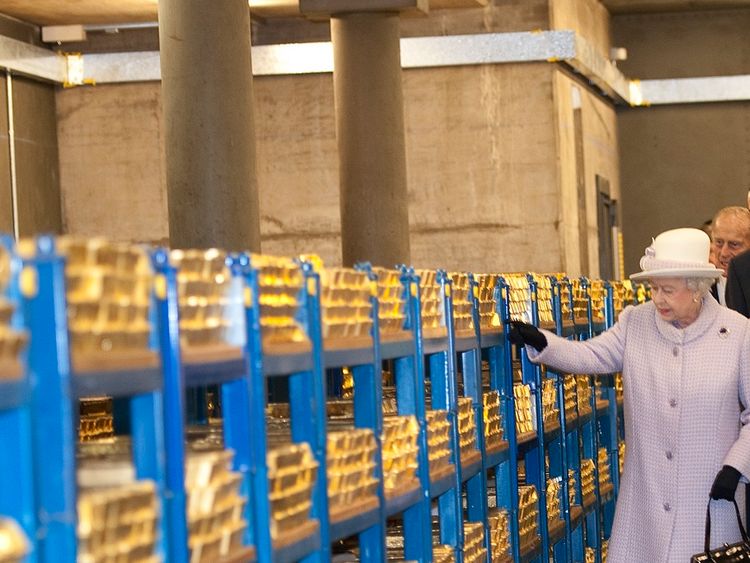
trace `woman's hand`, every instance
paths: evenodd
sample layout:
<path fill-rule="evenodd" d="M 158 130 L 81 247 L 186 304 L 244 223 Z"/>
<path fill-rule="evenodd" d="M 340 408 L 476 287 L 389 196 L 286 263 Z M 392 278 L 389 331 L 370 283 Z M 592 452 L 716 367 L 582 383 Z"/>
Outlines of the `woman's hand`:
<path fill-rule="evenodd" d="M 710 492 L 710 498 L 716 500 L 722 499 L 730 501 L 734 500 L 736 491 L 741 475 L 739 471 L 733 467 L 725 464 L 718 473 L 715 479 Z"/>
<path fill-rule="evenodd" d="M 519 321 L 510 321 L 510 331 L 508 335 L 509 340 L 516 345 L 528 345 L 540 352 L 547 346 L 547 338 L 537 328 L 530 324 Z"/>

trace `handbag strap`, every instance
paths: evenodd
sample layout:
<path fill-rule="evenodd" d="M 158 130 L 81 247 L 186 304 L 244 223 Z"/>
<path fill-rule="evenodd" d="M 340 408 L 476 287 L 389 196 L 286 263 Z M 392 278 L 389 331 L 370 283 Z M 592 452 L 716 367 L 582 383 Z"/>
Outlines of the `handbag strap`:
<path fill-rule="evenodd" d="M 705 555 L 709 557 L 709 561 L 714 561 L 710 554 L 711 515 L 710 510 L 711 504 L 711 500 L 710 498 L 708 503 L 705 530 L 705 538 L 704 547 Z M 750 544 L 746 530 L 742 522 L 739 508 L 735 499 L 730 500 L 733 504 L 735 509 L 738 524 L 743 542 L 746 544 Z"/>

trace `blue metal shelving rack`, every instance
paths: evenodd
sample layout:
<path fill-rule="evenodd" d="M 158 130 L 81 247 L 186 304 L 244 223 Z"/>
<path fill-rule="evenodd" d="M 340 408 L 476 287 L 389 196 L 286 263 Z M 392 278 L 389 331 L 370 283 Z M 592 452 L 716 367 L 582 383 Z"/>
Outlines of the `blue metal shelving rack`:
<path fill-rule="evenodd" d="M 558 374 L 558 401 L 560 412 L 561 440 L 550 448 L 550 464 L 561 467 L 564 476 L 563 483 L 563 513 L 566 527 L 567 547 L 567 561 L 584 561 L 583 510 L 581 504 L 578 412 L 577 403 L 572 412 L 566 412 L 563 381 L 565 374 Z M 558 280 L 552 277 L 553 314 L 555 319 L 556 334 L 564 338 L 575 338 L 575 327 L 572 314 L 573 306 L 569 280 L 565 278 Z M 568 474 L 568 470 L 573 470 L 578 479 L 575 480 L 575 490 L 570 495 Z M 567 290 L 567 298 L 566 309 L 570 312 L 567 316 L 563 314 L 563 287 Z M 570 503 L 570 496 L 574 498 L 574 503 Z"/>
<path fill-rule="evenodd" d="M 327 525 L 328 511 L 325 436 L 325 386 L 323 380 L 319 298 L 320 292 L 320 279 L 309 264 L 301 264 L 304 277 L 304 286 L 298 297 L 298 317 L 302 322 L 308 340 L 295 346 L 277 350 L 265 350 L 261 338 L 261 323 L 259 270 L 252 266 L 249 256 L 239 255 L 233 269 L 244 278 L 244 299 L 246 338 L 245 351 L 250 364 L 249 377 L 246 383 L 249 394 L 249 456 L 248 471 L 251 478 L 251 494 L 253 542 L 256 548 L 258 561 L 280 563 L 300 560 L 321 563 L 330 559 L 330 544 Z M 311 518 L 302 528 L 290 531 L 274 541 L 270 529 L 271 511 L 267 459 L 266 407 L 268 383 L 270 378 L 288 378 L 289 388 L 292 442 L 308 442 L 318 464 L 318 471 L 313 493 Z M 231 407 L 224 403 L 224 416 Z"/>
<path fill-rule="evenodd" d="M 253 497 L 250 470 L 251 444 L 249 422 L 250 421 L 248 384 L 249 374 L 248 364 L 241 345 L 230 345 L 213 347 L 210 354 L 182 347 L 180 343 L 177 270 L 170 262 L 169 253 L 161 248 L 151 255 L 155 274 L 155 294 L 159 345 L 163 359 L 164 377 L 164 400 L 163 404 L 166 462 L 165 520 L 168 528 L 168 561 L 189 561 L 185 481 L 185 442 L 186 396 L 189 390 L 216 384 L 220 388 L 223 411 L 223 432 L 225 447 L 234 450 L 233 470 L 241 474 L 240 494 L 249 499 Z M 245 507 L 245 518 L 249 525 L 243 539 L 246 546 L 252 546 L 253 536 L 251 507 L 249 501 Z M 233 260 L 228 264 L 232 267 L 234 288 L 241 288 L 239 260 Z M 254 549 L 247 547 L 242 553 L 231 557 L 231 561 L 246 561 L 254 558 Z M 241 318 L 234 321 L 245 321 Z"/>
<path fill-rule="evenodd" d="M 501 413 L 503 420 L 503 432 L 505 438 L 496 449 L 490 450 L 486 446 L 483 450 L 483 467 L 486 474 L 490 470 L 494 471 L 495 505 L 499 508 L 506 510 L 509 516 L 511 544 L 511 555 L 517 562 L 520 558 L 520 547 L 518 543 L 518 479 L 516 430 L 511 359 L 511 344 L 506 337 L 507 323 L 500 326 L 495 330 L 483 330 L 475 315 L 475 325 L 478 331 L 479 346 L 483 357 L 489 364 L 489 384 L 490 390 L 499 392 Z M 507 321 L 507 289 L 500 278 L 495 278 L 493 291 L 494 295 L 495 309 L 501 321 Z M 487 556 L 493 556 L 490 545 Z"/>
<path fill-rule="evenodd" d="M 417 469 L 418 487 L 399 491 L 393 496 L 385 496 L 384 508 L 386 520 L 402 513 L 404 533 L 404 559 L 426 563 L 432 561 L 431 524 L 429 490 L 430 485 L 425 406 L 424 359 L 420 352 L 422 331 L 419 281 L 412 270 L 402 266 L 400 270 L 400 279 L 403 287 L 402 292 L 406 305 L 406 315 L 403 338 L 399 335 L 380 336 L 378 315 L 373 309 L 373 336 L 377 338 L 375 349 L 379 351 L 379 361 L 393 360 L 397 407 L 399 416 L 415 416 L 419 428 Z M 370 267 L 364 264 L 357 267 L 368 273 L 371 282 L 377 283 L 377 278 Z"/>
<path fill-rule="evenodd" d="M 117 367 L 104 370 L 91 363 L 81 363 L 82 369 L 73 369 L 69 348 L 66 311 L 64 260 L 55 250 L 55 240 L 47 235 L 36 239 L 34 257 L 24 257 L 21 275 L 21 292 L 23 296 L 23 316 L 30 338 L 28 367 L 31 389 L 33 459 L 44 460 L 34 464 L 33 476 L 35 488 L 39 559 L 45 562 L 71 562 L 76 560 L 77 543 L 76 528 L 76 481 L 75 450 L 77 438 L 74 426 L 78 399 L 89 395 L 106 395 L 128 399 L 132 424 L 133 458 L 137 479 L 152 479 L 162 500 L 163 513 L 168 507 L 165 499 L 166 477 L 164 459 L 164 434 L 162 422 L 162 370 L 156 350 L 121 362 Z M 165 557 L 168 553 L 173 541 L 166 518 L 162 518 L 158 554 Z"/>
<path fill-rule="evenodd" d="M 450 425 L 450 443 L 452 471 L 430 478 L 429 494 L 431 499 L 437 499 L 440 544 L 454 547 L 457 563 L 462 563 L 464 540 L 462 494 L 462 471 L 459 447 L 457 412 L 457 385 L 455 348 L 450 335 L 452 331 L 451 281 L 444 271 L 437 271 L 437 279 L 440 289 L 440 297 L 445 315 L 445 330 L 439 329 L 423 335 L 420 353 L 426 360 L 429 370 L 432 409 L 447 411 Z"/>
<path fill-rule="evenodd" d="M 360 560 L 364 562 L 377 562 L 385 560 L 385 497 L 383 485 L 381 440 L 383 429 L 382 396 L 382 367 L 378 318 L 378 303 L 375 279 L 370 278 L 374 288 L 370 295 L 372 330 L 365 342 L 341 340 L 336 341 L 322 340 L 322 350 L 323 368 L 327 370 L 335 370 L 347 367 L 351 370 L 354 384 L 354 427 L 372 430 L 376 441 L 375 463 L 375 476 L 378 480 L 376 504 L 364 504 L 357 509 L 349 511 L 346 516 L 338 520 L 326 519 L 322 524 L 324 531 L 322 535 L 329 543 L 357 535 L 359 540 Z M 325 401 L 320 411 L 325 422 Z"/>
<path fill-rule="evenodd" d="M 25 563 L 35 563 L 38 559 L 36 548 L 36 526 L 33 481 L 27 477 L 33 473 L 31 417 L 29 408 L 30 396 L 28 380 L 24 370 L 27 355 L 23 352 L 17 363 L 2 366 L 3 373 L 0 379 L 0 461 L 0 516 L 9 517 L 19 524 L 29 542 L 30 551 L 25 559 Z M 22 313 L 19 309 L 19 275 L 21 266 L 19 258 L 15 255 L 13 241 L 8 237 L 0 237 L 0 252 L 6 253 L 10 272 L 8 287 L 4 291 L 6 299 L 16 308 L 10 320 L 10 327 L 15 330 L 23 330 Z"/>
<path fill-rule="evenodd" d="M 464 460 L 459 452 L 461 463 L 461 482 L 465 484 L 466 512 L 466 521 L 482 523 L 484 528 L 485 548 L 490 551 L 489 537 L 487 497 L 487 474 L 484 470 L 486 454 L 484 427 L 482 374 L 481 369 L 481 355 L 478 305 L 476 296 L 477 285 L 473 275 L 469 274 L 469 290 L 467 299 L 471 307 L 474 329 L 460 332 L 456 330 L 453 315 L 453 291 L 447 291 L 446 317 L 449 339 L 449 352 L 455 358 L 454 362 L 460 361 L 463 383 L 463 396 L 471 399 L 476 431 L 477 455 Z M 456 381 L 456 402 L 458 397 L 458 386 Z M 446 288 L 453 288 L 450 283 Z"/>

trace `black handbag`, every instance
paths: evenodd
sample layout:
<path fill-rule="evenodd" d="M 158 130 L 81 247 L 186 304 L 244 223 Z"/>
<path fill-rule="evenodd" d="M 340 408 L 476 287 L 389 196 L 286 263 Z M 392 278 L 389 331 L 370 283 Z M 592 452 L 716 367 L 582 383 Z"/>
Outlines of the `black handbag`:
<path fill-rule="evenodd" d="M 726 544 L 720 548 L 712 550 L 710 548 L 711 516 L 710 511 L 710 499 L 706 518 L 705 535 L 704 552 L 692 556 L 691 563 L 736 563 L 741 562 L 750 563 L 750 542 L 748 539 L 747 533 L 742 523 L 739 508 L 735 500 L 732 500 L 735 508 L 738 523 L 741 534 L 742 541 L 731 545 Z"/>

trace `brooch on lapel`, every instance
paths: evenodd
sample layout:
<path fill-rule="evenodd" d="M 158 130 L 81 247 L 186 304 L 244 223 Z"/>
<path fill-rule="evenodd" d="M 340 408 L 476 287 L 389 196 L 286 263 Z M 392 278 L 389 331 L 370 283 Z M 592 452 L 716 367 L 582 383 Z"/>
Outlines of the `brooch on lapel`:
<path fill-rule="evenodd" d="M 729 335 L 729 331 L 727 328 L 723 327 L 722 326 L 719 330 L 719 337 L 724 339 L 728 337 Z"/>

